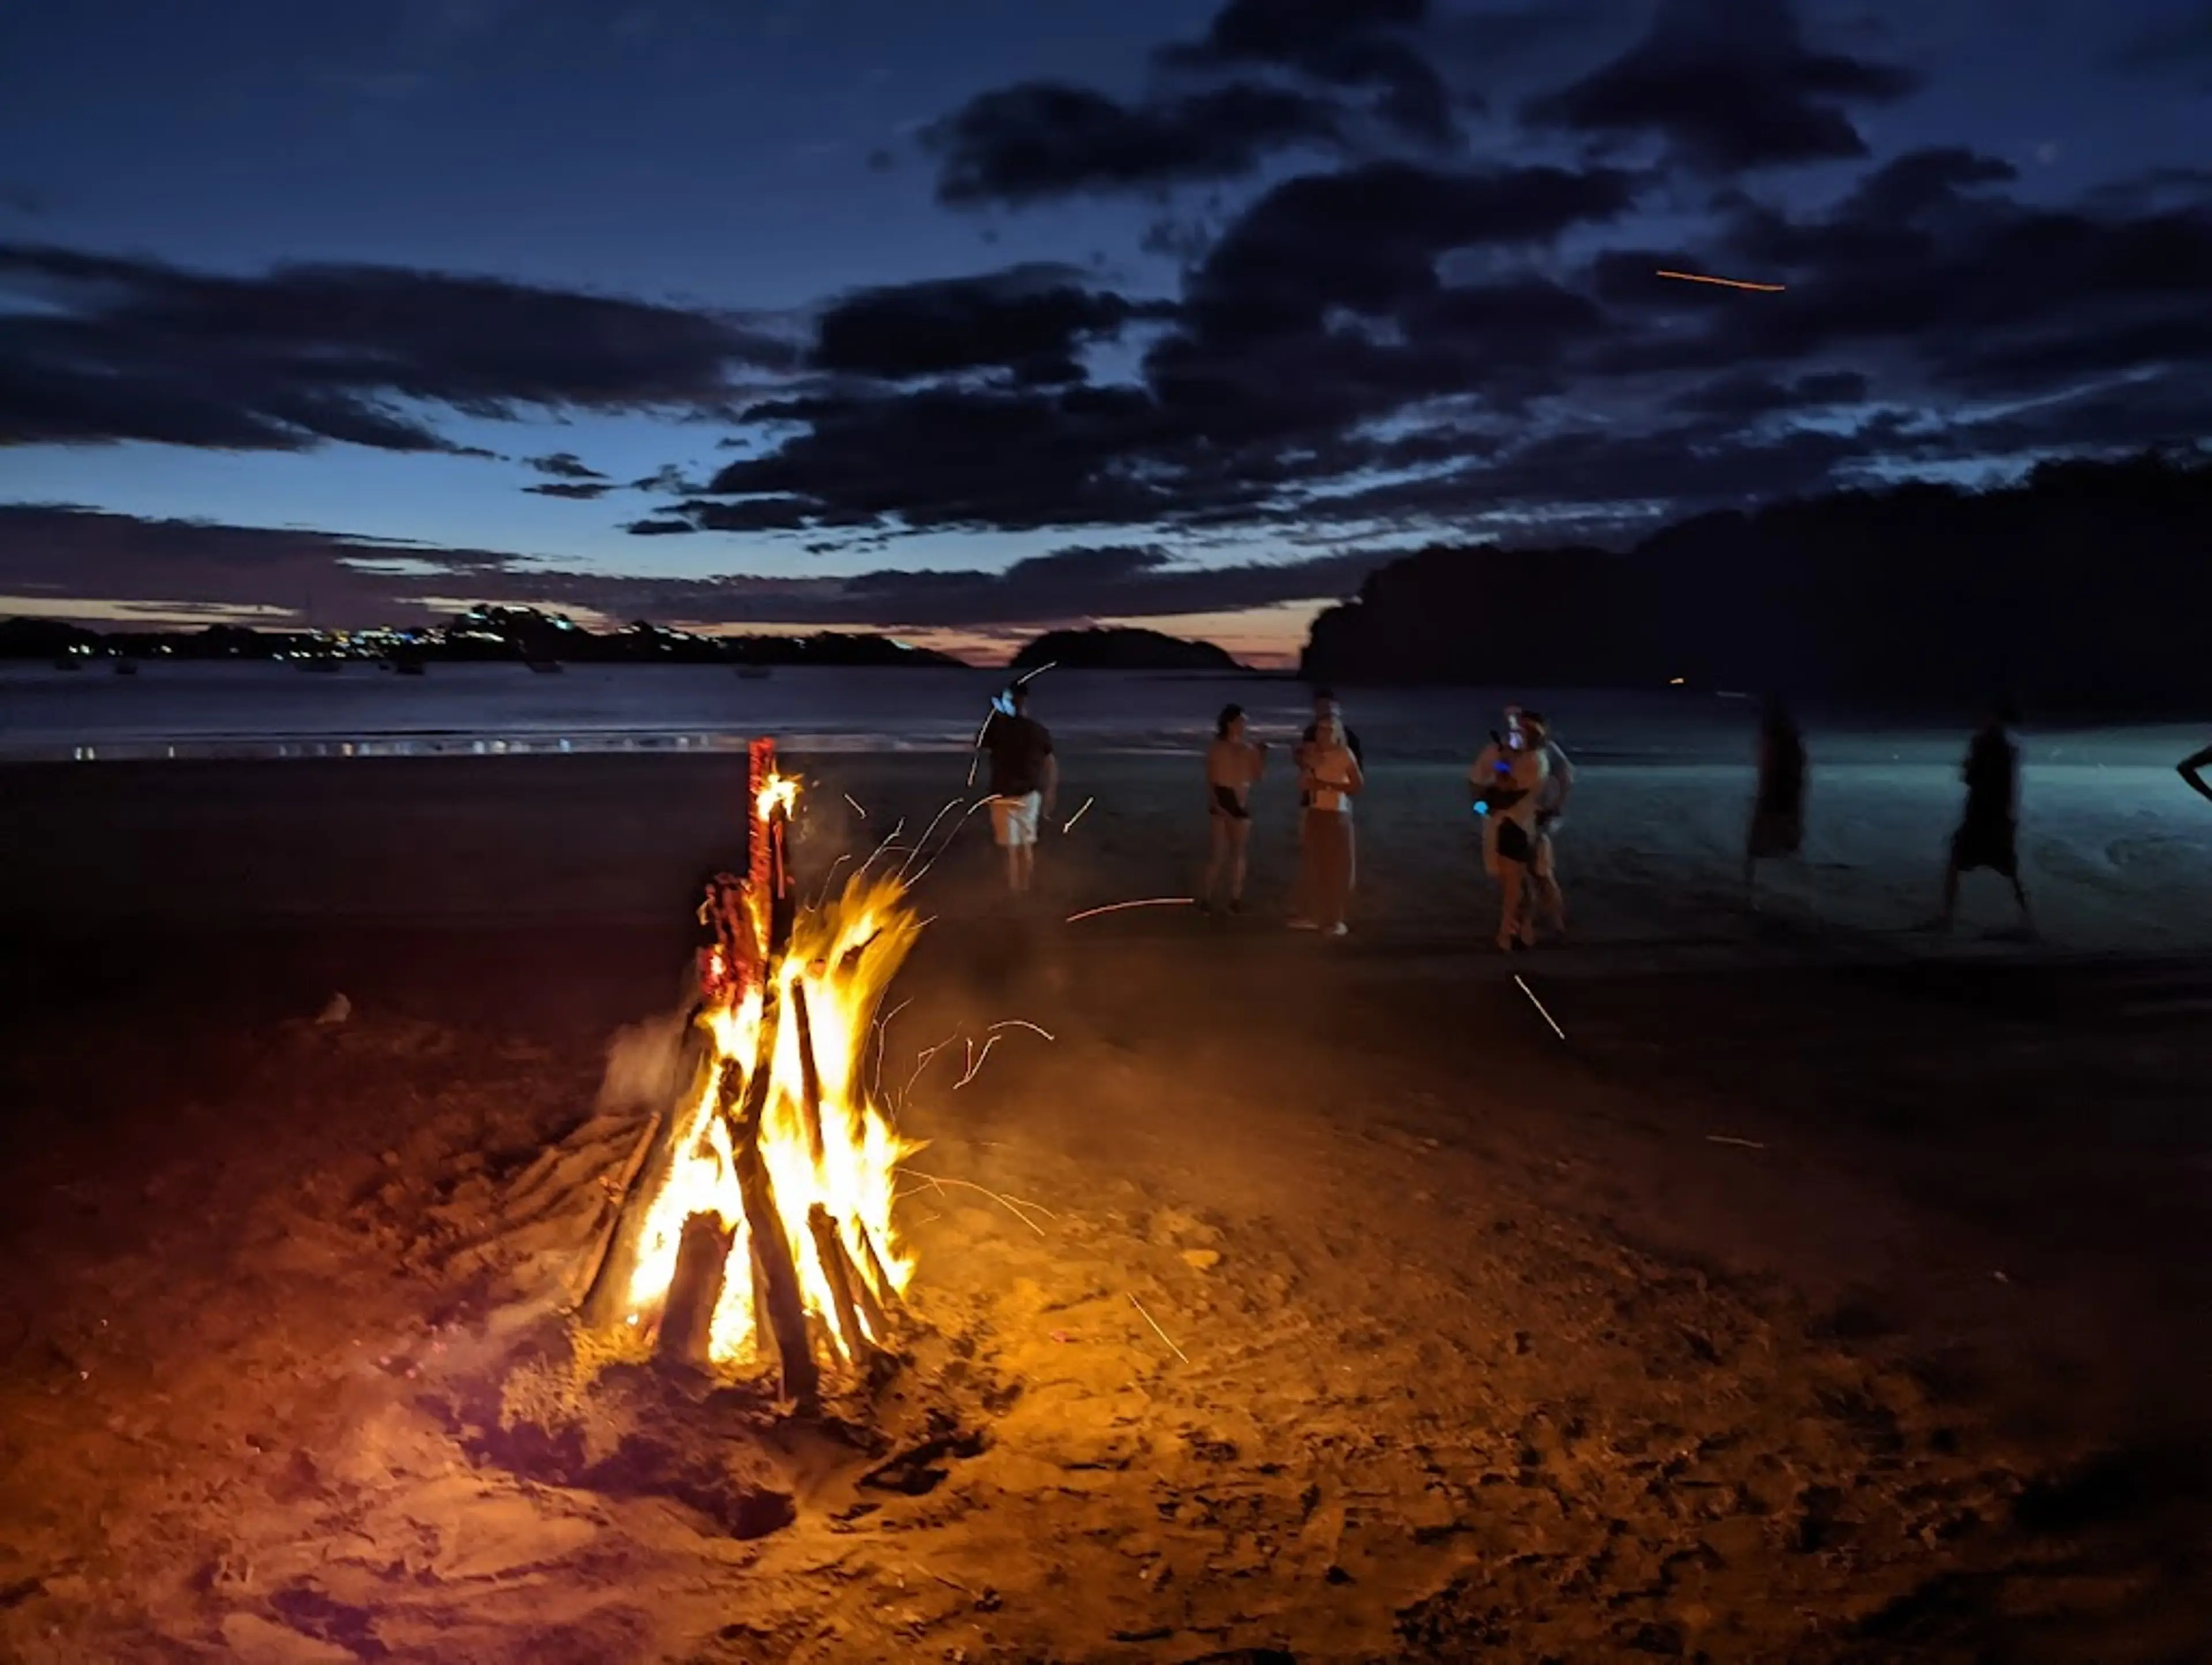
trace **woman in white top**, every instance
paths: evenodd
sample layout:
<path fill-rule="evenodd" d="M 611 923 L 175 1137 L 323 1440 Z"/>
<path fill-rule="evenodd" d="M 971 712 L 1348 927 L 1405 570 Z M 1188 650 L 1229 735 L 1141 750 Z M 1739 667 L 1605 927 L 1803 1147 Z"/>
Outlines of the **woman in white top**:
<path fill-rule="evenodd" d="M 1238 913 L 1247 871 L 1247 848 L 1250 828 L 1249 793 L 1264 771 L 1267 746 L 1248 738 L 1246 714 L 1239 704 L 1225 705 L 1218 720 L 1217 734 L 1206 754 L 1211 849 L 1200 902 L 1203 910 L 1212 912 L 1218 888 L 1225 871 L 1228 882 L 1228 912 Z"/>
<path fill-rule="evenodd" d="M 1308 795 L 1301 857 L 1301 890 L 1311 912 L 1311 927 L 1334 937 L 1346 934 L 1346 914 L 1352 880 L 1352 799 L 1364 787 L 1360 763 L 1347 744 L 1341 719 L 1332 712 L 1318 722 L 1314 740 L 1301 748 L 1298 760 L 1302 788 Z M 1307 927 L 1307 920 L 1293 920 L 1294 927 Z"/>

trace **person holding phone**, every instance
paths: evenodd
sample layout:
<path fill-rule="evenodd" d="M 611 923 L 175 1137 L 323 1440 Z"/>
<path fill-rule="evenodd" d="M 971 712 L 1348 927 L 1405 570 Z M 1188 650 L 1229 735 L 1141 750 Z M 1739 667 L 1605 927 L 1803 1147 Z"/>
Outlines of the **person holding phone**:
<path fill-rule="evenodd" d="M 1538 854 L 1538 816 L 1550 767 L 1544 750 L 1530 744 L 1521 726 L 1519 709 L 1509 708 L 1505 734 L 1494 734 L 1471 769 L 1469 782 L 1474 811 L 1483 819 L 1486 865 L 1498 878 L 1502 896 L 1497 944 L 1502 952 L 1533 946 L 1536 936 L 1529 894 Z"/>
<path fill-rule="evenodd" d="M 1058 783 L 1058 764 L 1048 729 L 1027 714 L 1029 696 L 1026 684 L 1016 683 L 998 697 L 980 740 L 990 760 L 991 816 L 996 843 L 1006 851 L 1009 890 L 1017 894 L 1028 892 L 1033 881 L 1035 852 L 1041 817 L 1050 817 Z"/>

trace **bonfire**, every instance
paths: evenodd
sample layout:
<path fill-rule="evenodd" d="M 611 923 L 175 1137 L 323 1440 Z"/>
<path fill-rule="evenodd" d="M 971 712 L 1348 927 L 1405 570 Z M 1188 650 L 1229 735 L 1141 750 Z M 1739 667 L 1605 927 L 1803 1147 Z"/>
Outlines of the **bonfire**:
<path fill-rule="evenodd" d="M 633 1154 L 580 1317 L 588 1328 L 664 1359 L 729 1370 L 777 1366 L 786 1395 L 805 1407 L 816 1401 L 822 1368 L 862 1370 L 890 1351 L 893 1316 L 915 1269 L 892 1218 L 896 1169 L 918 1145 L 901 1137 L 866 1067 L 876 1008 L 921 928 L 896 875 L 860 868 L 836 896 L 800 906 L 784 852 L 798 783 L 776 772 L 772 742 L 754 743 L 747 875 L 718 875 L 700 912 L 714 939 L 700 957 L 700 996 L 691 1012 L 700 1060 L 691 1087 L 650 1124 Z"/>

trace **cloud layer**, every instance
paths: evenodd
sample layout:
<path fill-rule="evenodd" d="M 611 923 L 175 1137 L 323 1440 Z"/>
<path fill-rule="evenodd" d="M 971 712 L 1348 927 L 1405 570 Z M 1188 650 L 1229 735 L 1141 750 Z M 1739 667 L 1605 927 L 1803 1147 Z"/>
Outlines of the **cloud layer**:
<path fill-rule="evenodd" d="M 1207 570 L 1164 553 L 1229 528 L 1358 544 L 1413 536 L 1620 538 L 1680 513 L 1920 470 L 2125 449 L 2212 433 L 2212 176 L 2191 160 L 2063 199 L 2034 191 L 1966 132 L 1905 151 L 1877 146 L 1872 122 L 1905 112 L 1938 130 L 1942 89 L 1905 58 L 1849 47 L 1786 0 L 1660 0 L 1643 25 L 1528 86 L 1480 83 L 1565 50 L 1568 19 L 1619 13 L 1606 4 L 1444 8 L 1418 0 L 1233 0 L 1150 55 L 1133 93 L 1037 80 L 982 90 L 924 129 L 938 197 L 953 210 L 1009 212 L 1133 194 L 1159 200 L 1177 269 L 1142 283 L 1091 265 L 1033 264 L 828 295 L 795 321 L 386 266 L 289 266 L 237 276 L 30 243 L 0 244 L 0 286 L 28 303 L 0 312 L 0 441 L 297 450 L 336 444 L 450 452 L 449 418 L 646 410 L 715 424 L 726 447 L 711 477 L 622 483 L 568 453 L 530 459 L 524 491 L 569 501 L 694 563 L 727 535 L 844 548 L 916 532 L 1060 532 L 1079 550 L 1007 572 L 798 580 L 592 580 L 494 557 L 454 557 L 518 599 L 580 600 L 592 581 L 624 611 L 917 625 L 1191 611 L 1334 593 L 1338 560 Z M 1661 270 L 1717 272 L 1782 286 L 1757 293 L 1670 282 Z M 100 546 L 153 584 L 129 535 L 109 520 Z M 2173 70 L 2173 52 L 2136 65 L 2146 87 Z M 611 493 L 647 497 L 613 517 Z"/>

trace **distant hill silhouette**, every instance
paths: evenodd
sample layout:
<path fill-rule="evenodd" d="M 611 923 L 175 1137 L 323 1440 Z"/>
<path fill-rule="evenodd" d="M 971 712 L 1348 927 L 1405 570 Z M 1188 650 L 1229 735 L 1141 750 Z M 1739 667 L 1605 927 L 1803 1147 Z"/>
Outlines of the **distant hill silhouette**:
<path fill-rule="evenodd" d="M 1051 630 L 1024 645 L 1010 661 L 1010 669 L 1024 670 L 1052 663 L 1065 668 L 1162 671 L 1237 671 L 1244 668 L 1224 650 L 1212 643 L 1178 638 L 1155 630 L 1131 628 Z"/>
<path fill-rule="evenodd" d="M 2212 455 L 2149 453 L 2124 462 L 2046 461 L 2019 485 L 1979 492 L 1924 483 L 1784 502 L 1753 513 L 1712 513 L 1662 530 L 1623 555 L 1586 547 L 1509 551 L 1492 546 L 1425 549 L 1371 573 L 1358 599 L 1317 617 L 1300 665 L 1304 678 L 1334 683 L 1458 683 L 1526 687 L 1652 686 L 1678 677 L 1694 685 L 1819 696 L 1972 702 L 2007 687 L 2033 707 L 2086 710 L 2212 709 Z"/>

